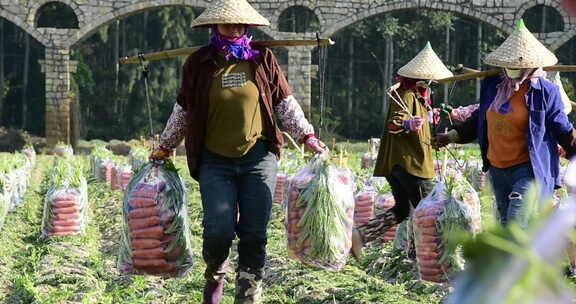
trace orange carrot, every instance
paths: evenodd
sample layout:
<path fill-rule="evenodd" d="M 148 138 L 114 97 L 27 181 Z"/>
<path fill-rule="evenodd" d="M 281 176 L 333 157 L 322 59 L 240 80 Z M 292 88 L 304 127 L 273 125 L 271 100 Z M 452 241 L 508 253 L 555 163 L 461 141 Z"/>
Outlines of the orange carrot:
<path fill-rule="evenodd" d="M 160 223 L 160 217 L 156 216 L 155 216 L 150 217 L 137 219 L 130 219 L 128 223 L 131 230 L 133 231 L 139 229 L 156 226 Z"/>
<path fill-rule="evenodd" d="M 169 266 L 168 262 L 164 259 L 141 259 L 135 258 L 134 260 L 133 258 L 133 263 L 136 268 L 158 267 L 165 267 L 163 268 L 169 267 Z"/>
<path fill-rule="evenodd" d="M 417 255 L 418 259 L 436 259 L 440 258 L 440 253 L 436 252 L 417 252 Z"/>
<path fill-rule="evenodd" d="M 371 217 L 373 216 L 373 212 L 372 211 L 368 211 L 366 212 L 356 212 L 354 215 L 354 216 L 359 217 Z"/>
<path fill-rule="evenodd" d="M 419 267 L 419 270 L 421 274 L 426 275 L 438 275 L 443 273 L 442 269 L 441 269 L 438 267 Z"/>
<path fill-rule="evenodd" d="M 145 228 L 132 231 L 131 233 L 131 237 L 134 238 L 144 238 L 161 239 L 164 235 L 164 230 L 162 226 L 155 226 L 153 227 Z"/>
<path fill-rule="evenodd" d="M 176 262 L 167 262 L 167 266 L 149 267 L 144 267 L 140 269 L 148 274 L 155 275 L 170 275 L 172 276 L 176 274 Z"/>
<path fill-rule="evenodd" d="M 148 208 L 142 208 L 131 210 L 129 213 L 129 217 L 132 219 L 140 218 L 144 218 L 152 216 L 156 216 L 160 214 L 160 212 L 159 208 L 155 207 L 152 207 Z"/>
<path fill-rule="evenodd" d="M 76 201 L 53 201 L 52 204 L 53 207 L 58 208 L 65 208 L 70 207 L 79 206 L 79 203 Z"/>
<path fill-rule="evenodd" d="M 438 236 L 438 232 L 435 226 L 431 227 L 419 227 L 417 228 L 417 232 L 421 233 L 422 235 L 437 236 Z"/>
<path fill-rule="evenodd" d="M 424 209 L 416 210 L 414 214 L 416 219 L 417 218 L 429 216 L 436 216 L 442 213 L 443 209 L 441 206 L 436 206 L 432 207 L 429 207 Z"/>
<path fill-rule="evenodd" d="M 152 207 L 156 206 L 156 201 L 152 199 L 144 198 L 138 198 L 132 197 L 129 202 L 130 206 L 136 208 L 141 208 Z"/>
<path fill-rule="evenodd" d="M 158 192 L 156 190 L 150 189 L 137 189 L 135 190 L 134 190 L 130 193 L 132 197 L 139 197 L 143 198 L 154 199 L 158 196 Z"/>
<path fill-rule="evenodd" d="M 149 259 L 158 258 L 163 258 L 165 257 L 165 253 L 163 249 L 159 247 L 158 248 L 146 249 L 140 249 L 132 251 L 132 257 L 135 258 Z"/>
<path fill-rule="evenodd" d="M 440 240 L 440 238 L 436 236 L 422 235 L 419 238 L 420 242 L 423 243 L 435 243 L 435 244 L 439 242 Z"/>
<path fill-rule="evenodd" d="M 79 213 L 80 211 L 80 207 L 76 206 L 74 207 L 58 208 L 54 208 L 52 209 L 54 213 L 59 214 L 70 214 Z"/>
<path fill-rule="evenodd" d="M 436 217 L 434 216 L 428 216 L 424 217 L 416 218 L 415 221 L 416 225 L 422 227 L 427 227 L 436 226 Z"/>
<path fill-rule="evenodd" d="M 422 274 L 421 276 L 422 280 L 423 280 L 440 283 L 445 281 L 443 275 L 426 275 Z"/>
<path fill-rule="evenodd" d="M 371 212 L 375 209 L 371 206 L 358 206 L 355 208 L 355 212 L 367 212 L 369 211 Z"/>
<path fill-rule="evenodd" d="M 79 226 L 80 224 L 80 220 L 53 220 L 52 222 L 53 226 Z"/>
<path fill-rule="evenodd" d="M 68 214 L 60 213 L 61 214 L 56 214 L 51 218 L 55 221 L 66 220 L 73 220 L 80 219 L 80 215 L 77 213 L 72 213 Z"/>
<path fill-rule="evenodd" d="M 419 244 L 415 246 L 418 253 L 422 252 L 435 252 L 439 251 L 438 246 L 435 244 Z"/>
<path fill-rule="evenodd" d="M 438 260 L 434 259 L 418 259 L 418 265 L 426 267 L 440 267 L 439 262 Z"/>
<path fill-rule="evenodd" d="M 76 201 L 80 199 L 80 196 L 72 194 L 60 194 L 52 199 L 54 200 L 52 201 Z"/>
<path fill-rule="evenodd" d="M 132 247 L 136 249 L 148 249 L 160 247 L 163 243 L 159 240 L 153 239 L 133 239 L 132 242 Z"/>
<path fill-rule="evenodd" d="M 53 226 L 53 232 L 79 232 L 80 230 L 80 226 Z"/>

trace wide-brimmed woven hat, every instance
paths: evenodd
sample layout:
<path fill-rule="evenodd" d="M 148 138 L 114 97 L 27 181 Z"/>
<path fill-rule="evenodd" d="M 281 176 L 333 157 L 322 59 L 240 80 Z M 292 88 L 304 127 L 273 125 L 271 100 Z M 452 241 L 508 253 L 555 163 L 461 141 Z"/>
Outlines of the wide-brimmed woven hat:
<path fill-rule="evenodd" d="M 216 24 L 242 24 L 258 26 L 265 26 L 270 25 L 269 21 L 255 10 L 246 0 L 217 0 L 212 6 L 208 8 L 192 22 L 191 26 L 194 27 L 206 26 Z"/>
<path fill-rule="evenodd" d="M 522 18 L 518 23 L 514 32 L 495 50 L 486 56 L 484 62 L 490 65 L 507 68 L 535 68 L 555 65 L 558 61 L 557 57 L 542 44 L 526 27 Z"/>
<path fill-rule="evenodd" d="M 446 67 L 434 51 L 428 41 L 426 46 L 409 62 L 398 70 L 398 75 L 405 77 L 416 79 L 436 80 L 445 78 L 452 77 L 453 73 Z"/>

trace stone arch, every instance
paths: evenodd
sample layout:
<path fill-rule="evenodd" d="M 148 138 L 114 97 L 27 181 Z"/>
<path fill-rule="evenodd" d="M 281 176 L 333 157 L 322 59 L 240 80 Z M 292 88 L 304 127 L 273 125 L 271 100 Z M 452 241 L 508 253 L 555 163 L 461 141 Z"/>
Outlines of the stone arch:
<path fill-rule="evenodd" d="M 49 3 L 53 2 L 57 2 L 65 5 L 72 9 L 78 21 L 78 27 L 81 28 L 85 26 L 84 14 L 77 4 L 71 0 L 38 0 L 31 6 L 27 18 L 26 22 L 32 27 L 36 27 L 36 23 L 40 9 Z"/>
<path fill-rule="evenodd" d="M 549 47 L 550 50 L 555 51 L 560 48 L 571 39 L 576 36 L 576 29 L 570 29 L 570 30 L 564 33 L 551 45 Z"/>
<path fill-rule="evenodd" d="M 318 8 L 316 3 L 309 0 L 296 0 L 292 1 L 282 1 L 279 6 L 275 9 L 270 21 L 271 23 L 271 27 L 274 31 L 278 31 L 278 27 L 281 14 L 289 8 L 291 7 L 298 6 L 306 8 L 313 12 L 320 23 L 321 29 L 325 23 L 325 19 L 320 9 Z"/>
<path fill-rule="evenodd" d="M 204 0 L 164 0 L 160 6 L 157 0 L 145 0 L 143 1 L 139 1 L 108 13 L 97 17 L 92 20 L 89 20 L 85 26 L 81 27 L 77 34 L 71 37 L 66 41 L 66 45 L 70 47 L 92 34 L 101 26 L 109 24 L 118 19 L 150 9 L 155 8 L 173 6 L 182 6 L 197 7 L 206 8 L 211 4 Z"/>
<path fill-rule="evenodd" d="M 526 9 L 521 16 L 526 22 L 527 27 L 531 29 L 532 32 L 537 33 L 563 32 L 566 26 L 566 23 L 563 16 L 561 15 L 560 11 L 552 6 L 548 5 L 541 4 L 537 4 Z M 559 24 L 553 24 L 551 29 L 547 28 L 542 29 L 538 26 L 536 30 L 533 23 L 527 19 L 531 16 L 529 15 L 532 11 L 536 11 L 538 10 L 547 10 L 551 11 L 553 15 L 549 16 L 548 20 L 559 21 Z M 519 14 L 516 16 L 520 16 Z"/>
<path fill-rule="evenodd" d="M 515 19 L 518 20 L 525 15 L 526 11 L 536 6 L 542 5 L 550 7 L 555 9 L 562 17 L 564 25 L 564 30 L 569 29 L 573 23 L 574 19 L 570 17 L 560 5 L 560 1 L 552 0 L 530 0 L 532 1 L 527 1 L 521 4 L 518 8 L 515 15 Z"/>
<path fill-rule="evenodd" d="M 48 38 L 44 35 L 43 35 L 33 27 L 32 27 L 21 19 L 14 15 L 14 14 L 7 11 L 0 6 L 0 17 L 1 17 L 13 23 L 39 42 L 44 45 L 48 45 L 49 43 Z"/>
<path fill-rule="evenodd" d="M 40 7 L 35 17 L 34 24 L 36 28 L 54 28 L 71 29 L 75 29 L 79 28 L 78 18 L 75 12 L 67 5 L 57 1 L 52 1 L 54 2 L 49 2 Z M 51 22 L 48 22 L 46 16 L 51 5 L 53 5 L 57 8 L 57 12 L 51 12 L 65 17 L 53 20 L 52 16 L 48 16 Z"/>
<path fill-rule="evenodd" d="M 507 33 L 511 33 L 514 27 L 497 18 L 476 9 L 455 4 L 443 3 L 441 4 L 428 2 L 409 2 L 407 1 L 401 4 L 387 4 L 374 8 L 366 9 L 357 13 L 342 18 L 337 21 L 330 24 L 322 34 L 326 36 L 330 36 L 339 31 L 359 21 L 373 16 L 398 10 L 415 9 L 428 9 L 441 10 L 451 12 L 484 22 L 493 26 Z"/>
<path fill-rule="evenodd" d="M 278 26 L 277 24 L 278 31 L 285 32 L 292 32 L 296 33 L 309 32 L 315 32 L 320 30 L 320 28 L 316 30 L 309 30 L 309 28 L 313 23 L 317 23 L 319 27 L 321 23 L 315 12 L 307 7 L 305 6 L 295 5 L 287 8 L 283 10 L 280 14 L 278 18 Z M 298 17 L 299 14 L 306 14 L 313 20 L 309 20 L 309 24 L 305 25 L 307 28 L 302 31 L 297 30 L 293 31 L 285 27 L 290 25 L 284 22 L 287 22 L 288 14 L 290 14 L 293 16 Z M 299 23 L 298 21 L 294 23 Z"/>

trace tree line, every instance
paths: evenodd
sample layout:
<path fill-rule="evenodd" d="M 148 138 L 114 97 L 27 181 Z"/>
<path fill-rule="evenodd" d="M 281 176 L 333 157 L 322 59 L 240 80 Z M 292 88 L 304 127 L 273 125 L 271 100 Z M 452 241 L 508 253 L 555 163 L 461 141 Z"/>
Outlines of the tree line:
<path fill-rule="evenodd" d="M 477 69 L 487 69 L 482 63 L 483 57 L 498 46 L 507 37 L 504 33 L 485 23 L 452 13 L 433 10 L 403 10 L 375 16 L 352 25 L 333 35 L 336 45 L 328 48 L 326 58 L 319 58 L 321 52 L 313 51 L 313 65 L 324 65 L 326 73 L 312 76 L 312 118 L 317 124 L 320 119 L 320 94 L 324 97 L 323 132 L 341 138 L 360 140 L 379 136 L 382 130 L 387 101 L 386 90 L 395 80 L 396 71 L 416 55 L 428 41 L 446 64 L 453 67 L 458 64 Z M 206 44 L 209 38 L 209 29 L 191 29 L 190 23 L 202 10 L 197 8 L 167 7 L 148 10 L 104 26 L 72 49 L 72 59 L 78 61 L 78 70 L 73 76 L 73 86 L 80 103 L 81 137 L 87 139 L 129 139 L 150 134 L 150 121 L 142 65 L 117 65 L 119 57 L 161 50 Z M 44 58 L 43 46 L 10 22 L 0 18 L 0 126 L 20 128 L 40 136 L 44 135 L 44 78 L 38 61 Z M 149 102 L 152 114 L 151 122 L 154 133 L 160 133 L 170 113 L 179 89 L 181 68 L 185 57 L 150 62 L 148 77 Z M 436 105 L 447 103 L 453 106 L 465 105 L 477 102 L 478 82 L 466 81 L 450 85 L 434 85 L 433 99 Z M 545 7 L 525 16 L 531 31 L 543 31 L 558 28 L 558 20 Z M 296 11 L 290 14 L 294 22 L 283 21 L 282 27 L 295 31 L 311 31 L 319 29 L 313 17 L 301 20 L 305 14 Z M 574 38 L 556 52 L 563 64 L 573 63 L 576 44 Z M 572 84 L 576 79 L 575 75 L 565 74 L 564 82 L 570 97 L 573 92 Z M 275 50 L 282 65 L 287 65 L 286 51 Z M 254 39 L 271 39 L 258 30 L 251 29 Z M 320 76 L 324 78 L 326 88 L 320 93 Z M 52 16 L 62 21 L 62 16 Z"/>

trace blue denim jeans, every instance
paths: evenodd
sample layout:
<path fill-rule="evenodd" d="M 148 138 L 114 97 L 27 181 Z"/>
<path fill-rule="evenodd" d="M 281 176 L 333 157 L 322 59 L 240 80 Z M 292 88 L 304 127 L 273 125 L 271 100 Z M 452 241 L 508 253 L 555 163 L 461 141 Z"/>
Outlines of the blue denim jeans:
<path fill-rule="evenodd" d="M 205 150 L 202 155 L 199 176 L 200 189 L 203 208 L 203 256 L 207 266 L 206 274 L 207 279 L 223 277 L 230 247 L 235 236 L 239 237 L 238 249 L 240 266 L 258 269 L 263 268 L 266 254 L 267 234 L 267 228 L 270 218 L 277 171 L 277 157 L 270 151 L 268 142 L 258 140 L 254 147 L 244 156 L 240 158 L 228 158 Z"/>
<path fill-rule="evenodd" d="M 531 163 L 528 162 L 507 168 L 503 168 L 490 167 L 489 172 L 496 200 L 496 203 L 501 222 L 504 226 L 512 220 L 516 220 L 521 225 L 525 227 L 527 223 L 527 217 L 522 213 L 523 201 L 523 197 L 531 183 L 535 179 Z"/>

